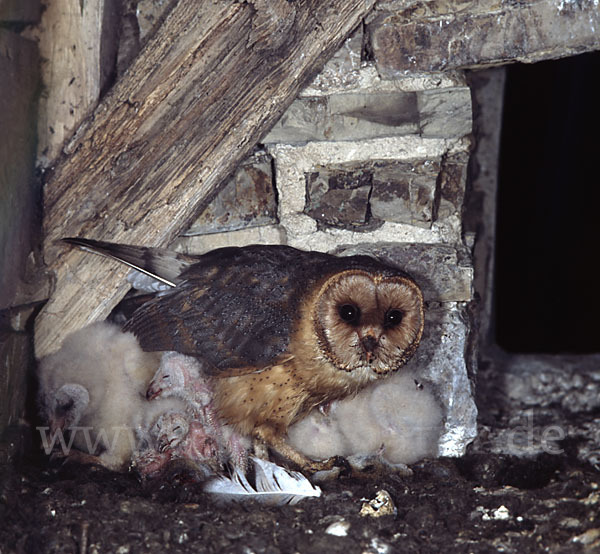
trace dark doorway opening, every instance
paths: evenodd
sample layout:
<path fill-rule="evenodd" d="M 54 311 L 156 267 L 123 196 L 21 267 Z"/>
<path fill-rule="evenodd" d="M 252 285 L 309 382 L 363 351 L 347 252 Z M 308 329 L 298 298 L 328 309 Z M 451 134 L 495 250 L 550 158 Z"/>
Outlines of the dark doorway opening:
<path fill-rule="evenodd" d="M 580 353 L 600 352 L 600 90 L 598 86 L 600 75 L 600 51 L 574 57 L 531 65 L 515 64 L 507 69 L 500 159 L 496 240 L 495 310 L 496 340 L 501 347 L 511 352 Z"/>

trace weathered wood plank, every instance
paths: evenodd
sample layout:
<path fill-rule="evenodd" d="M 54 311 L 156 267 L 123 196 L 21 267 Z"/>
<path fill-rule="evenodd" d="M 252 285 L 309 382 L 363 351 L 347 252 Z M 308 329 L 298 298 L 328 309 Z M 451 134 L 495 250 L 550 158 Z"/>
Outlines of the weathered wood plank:
<path fill-rule="evenodd" d="M 55 0 L 47 3 L 39 26 L 27 30 L 26 34 L 38 41 L 42 61 L 41 68 L 44 91 L 40 98 L 38 129 L 38 164 L 49 166 L 59 155 L 63 144 L 95 106 L 110 70 L 115 61 L 103 56 L 102 35 L 110 26 L 106 25 L 106 15 L 113 0 L 100 0 L 82 3 L 78 0 Z M 116 37 L 105 36 L 104 45 L 115 44 Z"/>
<path fill-rule="evenodd" d="M 101 239 L 151 245 L 165 245 L 205 206 L 217 187 L 239 163 L 368 12 L 375 0 L 308 0 L 296 2 L 256 0 L 242 3 L 221 0 L 199 5 L 182 0 L 177 3 L 135 61 L 65 148 L 67 153 L 53 171 L 45 187 L 45 261 L 55 276 L 56 290 L 36 322 L 36 353 L 38 357 L 58 349 L 65 335 L 91 321 L 104 317 L 128 288 L 123 283 L 124 270 L 115 271 L 109 261 L 58 244 L 60 237 L 78 235 Z"/>

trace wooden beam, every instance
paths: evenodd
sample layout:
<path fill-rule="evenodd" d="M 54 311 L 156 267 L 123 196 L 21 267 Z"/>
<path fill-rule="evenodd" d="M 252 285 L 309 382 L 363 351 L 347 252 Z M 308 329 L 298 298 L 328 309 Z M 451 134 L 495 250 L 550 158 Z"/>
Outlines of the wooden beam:
<path fill-rule="evenodd" d="M 42 78 L 44 85 L 44 92 L 40 97 L 38 124 L 38 163 L 47 168 L 60 154 L 64 141 L 70 137 L 82 121 L 96 105 L 101 89 L 106 83 L 106 73 L 114 62 L 101 55 L 103 31 L 107 32 L 110 28 L 105 22 L 110 0 L 100 0 L 82 3 L 78 0 L 55 0 L 46 3 L 40 24 L 27 30 L 27 35 L 38 40 L 40 52 Z M 113 24 L 114 31 L 112 36 L 105 36 L 105 43 L 115 44 L 118 30 Z"/>
<path fill-rule="evenodd" d="M 125 271 L 104 259 L 66 247 L 58 241 L 63 236 L 77 236 L 157 246 L 170 242 L 209 201 L 215 190 L 275 122 L 300 91 L 319 70 L 373 6 L 374 0 L 306 0 L 293 2 L 265 0 L 234 2 L 227 0 L 199 3 L 179 0 L 126 73 L 64 148 L 66 153 L 51 173 L 45 187 L 44 260 L 55 277 L 55 290 L 36 322 L 36 355 L 40 357 L 58 349 L 66 335 L 88 323 L 106 316 L 129 287 L 123 282 Z"/>

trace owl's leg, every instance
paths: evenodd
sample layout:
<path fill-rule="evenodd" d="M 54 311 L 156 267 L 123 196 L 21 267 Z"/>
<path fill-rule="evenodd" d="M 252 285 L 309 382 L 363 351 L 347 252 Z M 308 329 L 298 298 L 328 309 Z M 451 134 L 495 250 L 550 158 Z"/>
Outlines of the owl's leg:
<path fill-rule="evenodd" d="M 329 470 L 340 465 L 344 467 L 346 465 L 341 457 L 335 456 L 323 461 L 316 461 L 309 458 L 304 455 L 291 446 L 285 441 L 284 436 L 270 425 L 262 425 L 255 428 L 255 436 L 278 454 L 299 466 L 301 470 L 310 473 Z"/>

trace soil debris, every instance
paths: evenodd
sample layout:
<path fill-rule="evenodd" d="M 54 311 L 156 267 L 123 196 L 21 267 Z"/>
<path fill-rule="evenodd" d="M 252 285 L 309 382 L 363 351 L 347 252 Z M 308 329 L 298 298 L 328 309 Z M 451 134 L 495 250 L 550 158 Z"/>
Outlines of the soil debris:
<path fill-rule="evenodd" d="M 566 456 L 546 456 L 528 460 L 496 455 L 478 454 L 459 459 L 426 460 L 412 466 L 412 476 L 391 474 L 376 480 L 343 478 L 322 485 L 323 496 L 304 500 L 295 506 L 267 507 L 253 503 L 218 506 L 202 490 L 202 484 L 177 469 L 161 480 L 142 483 L 132 474 L 117 474 L 99 467 L 66 464 L 56 468 L 27 460 L 0 468 L 0 552 L 7 553 L 196 552 L 312 553 L 463 552 L 589 552 L 600 546 L 600 514 L 596 508 L 600 490 L 600 475 L 594 468 L 570 461 Z M 361 507 L 384 489 L 397 510 L 377 518 L 361 516 Z"/>

